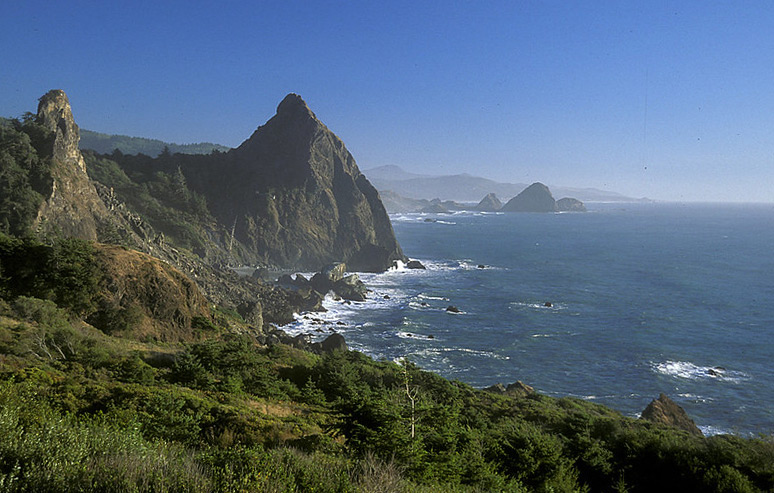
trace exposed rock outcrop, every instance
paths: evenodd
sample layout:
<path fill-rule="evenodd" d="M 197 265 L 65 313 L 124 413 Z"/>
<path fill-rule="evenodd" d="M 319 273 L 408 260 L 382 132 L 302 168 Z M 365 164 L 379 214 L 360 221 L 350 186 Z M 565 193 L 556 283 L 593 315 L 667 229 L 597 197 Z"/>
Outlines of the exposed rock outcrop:
<path fill-rule="evenodd" d="M 474 208 L 475 210 L 485 212 L 494 212 L 498 211 L 502 208 L 503 204 L 497 197 L 494 193 L 488 193 Z"/>
<path fill-rule="evenodd" d="M 284 268 L 315 270 L 334 261 L 343 261 L 354 271 L 383 271 L 389 268 L 393 260 L 405 259 L 377 191 L 360 172 L 353 158 L 340 139 L 319 120 L 298 95 L 290 93 L 278 106 L 276 115 L 237 148 L 226 154 L 216 166 L 209 157 L 191 159 L 191 164 L 185 169 L 189 184 L 206 196 L 211 209 L 223 224 L 235 224 L 235 236 L 257 263 Z"/>
<path fill-rule="evenodd" d="M 330 282 L 334 283 L 343 279 L 346 272 L 346 263 L 339 262 L 326 266 L 320 273 L 327 278 Z"/>
<path fill-rule="evenodd" d="M 548 187 L 540 182 L 531 185 L 524 190 L 505 204 L 501 210 L 505 212 L 553 212 L 557 211 L 556 203 Z"/>
<path fill-rule="evenodd" d="M 565 198 L 560 199 L 556 202 L 557 210 L 564 212 L 586 212 L 587 210 L 585 206 L 581 201 L 574 198 L 565 197 Z"/>
<path fill-rule="evenodd" d="M 701 431 L 683 409 L 662 392 L 659 397 L 651 402 L 641 414 L 641 419 L 670 426 L 679 428 L 695 435 L 701 436 L 703 435 Z"/>
<path fill-rule="evenodd" d="M 78 127 L 74 120 L 69 101 L 63 90 L 51 90 L 40 98 L 37 113 L 37 122 L 55 134 L 51 143 L 51 175 L 53 182 L 50 195 L 46 197 L 39 208 L 34 228 L 41 234 L 61 234 L 88 240 L 97 240 L 101 229 L 110 223 L 108 211 L 98 195 L 86 172 L 86 166 L 78 146 L 80 136 Z"/>
<path fill-rule="evenodd" d="M 330 353 L 338 351 L 347 351 L 348 349 L 346 342 L 344 338 L 341 334 L 335 333 L 329 336 L 324 340 L 320 343 L 322 352 L 326 353 Z"/>
<path fill-rule="evenodd" d="M 489 387 L 484 388 L 483 390 L 494 393 L 522 397 L 535 393 L 534 388 L 520 381 L 517 381 L 507 386 L 507 387 L 500 382 Z"/>

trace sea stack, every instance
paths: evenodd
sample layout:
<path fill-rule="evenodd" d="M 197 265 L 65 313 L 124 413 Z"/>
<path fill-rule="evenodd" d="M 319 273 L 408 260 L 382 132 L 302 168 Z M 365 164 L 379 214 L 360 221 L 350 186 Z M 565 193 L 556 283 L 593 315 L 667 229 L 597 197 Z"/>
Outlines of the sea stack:
<path fill-rule="evenodd" d="M 585 206 L 581 201 L 574 198 L 564 197 L 566 198 L 559 199 L 556 204 L 558 211 L 565 212 L 586 212 L 587 210 Z"/>
<path fill-rule="evenodd" d="M 260 263 L 285 268 L 316 270 L 333 262 L 344 262 L 350 270 L 377 272 L 387 270 L 394 260 L 405 260 L 378 192 L 360 172 L 354 159 L 341 140 L 318 119 L 298 94 L 288 94 L 279 105 L 276 115 L 255 131 L 251 137 L 226 155 L 221 167 L 201 166 L 188 181 L 206 195 L 211 209 L 224 224 L 233 224 L 235 238 L 247 249 L 246 253 Z M 217 177 L 218 187 L 212 185 Z"/>
<path fill-rule="evenodd" d="M 497 197 L 494 193 L 489 193 L 476 205 L 474 209 L 478 211 L 487 212 L 492 212 L 499 211 L 502 207 L 502 203 Z"/>
<path fill-rule="evenodd" d="M 531 185 L 509 201 L 502 207 L 501 211 L 506 212 L 539 212 L 544 213 L 557 211 L 556 203 L 548 187 L 540 182 Z"/>

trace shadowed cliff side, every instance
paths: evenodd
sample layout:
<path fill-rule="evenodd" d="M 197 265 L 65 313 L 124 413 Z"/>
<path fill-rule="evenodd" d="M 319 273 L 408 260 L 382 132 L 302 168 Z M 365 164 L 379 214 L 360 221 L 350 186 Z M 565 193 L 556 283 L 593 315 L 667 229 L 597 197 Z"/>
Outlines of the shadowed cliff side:
<path fill-rule="evenodd" d="M 278 105 L 277 114 L 237 148 L 227 154 L 214 167 L 212 159 L 196 159 L 185 169 L 190 185 L 206 196 L 213 214 L 224 224 L 233 225 L 235 238 L 248 249 L 257 261 L 278 267 L 315 270 L 332 261 L 344 261 L 350 270 L 383 271 L 396 259 L 405 259 L 393 233 L 389 219 L 376 190 L 360 172 L 353 158 L 344 145 L 312 112 L 298 95 L 290 94 Z"/>

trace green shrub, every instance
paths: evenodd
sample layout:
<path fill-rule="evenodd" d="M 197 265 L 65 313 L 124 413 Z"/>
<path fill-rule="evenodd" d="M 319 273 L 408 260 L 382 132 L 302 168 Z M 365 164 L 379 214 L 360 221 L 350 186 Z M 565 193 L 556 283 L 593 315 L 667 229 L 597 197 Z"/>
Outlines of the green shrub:
<path fill-rule="evenodd" d="M 26 491 L 47 492 L 117 491 L 206 491 L 210 489 L 208 476 L 204 467 L 196 461 L 192 453 L 180 447 L 163 442 L 150 442 L 144 439 L 135 428 L 118 428 L 109 422 L 99 418 L 78 420 L 68 415 L 61 415 L 35 396 L 34 388 L 28 385 L 0 383 L 0 459 L 0 492 Z"/>

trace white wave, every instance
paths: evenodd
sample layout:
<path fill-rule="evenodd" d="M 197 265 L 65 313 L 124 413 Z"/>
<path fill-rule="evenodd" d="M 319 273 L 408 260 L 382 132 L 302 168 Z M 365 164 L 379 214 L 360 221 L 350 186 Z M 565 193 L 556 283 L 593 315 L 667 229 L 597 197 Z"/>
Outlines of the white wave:
<path fill-rule="evenodd" d="M 416 296 L 421 299 L 434 300 L 445 301 L 449 301 L 449 299 L 444 297 L 435 296 L 429 295 L 422 293 Z"/>
<path fill-rule="evenodd" d="M 399 331 L 395 334 L 400 338 L 404 339 L 427 340 L 435 340 L 435 336 L 418 334 L 414 332 Z"/>
<path fill-rule="evenodd" d="M 706 397 L 690 393 L 680 393 L 682 394 L 677 394 L 678 396 L 696 403 L 704 403 L 709 402 L 715 400 L 710 397 Z"/>
<path fill-rule="evenodd" d="M 750 379 L 750 376 L 743 372 L 729 370 L 719 366 L 701 366 L 690 362 L 680 361 L 667 361 L 658 363 L 651 362 L 651 366 L 654 371 L 661 374 L 673 377 L 692 380 L 715 380 L 736 383 Z"/>
<path fill-rule="evenodd" d="M 733 434 L 731 431 L 718 427 L 710 425 L 697 425 L 697 426 L 705 436 L 709 437 L 710 436 L 718 435 Z"/>
<path fill-rule="evenodd" d="M 394 214 L 390 215 L 390 220 L 396 222 L 423 222 L 427 215 L 419 213 L 404 213 L 400 214 Z"/>
<path fill-rule="evenodd" d="M 437 220 L 433 222 L 436 224 L 451 225 L 455 225 L 458 223 L 451 221 Z"/>
<path fill-rule="evenodd" d="M 541 310 L 558 311 L 567 309 L 569 307 L 563 303 L 552 302 L 545 302 L 512 302 L 508 305 L 513 309 L 523 309 L 525 308 Z M 546 304 L 550 303 L 550 307 Z"/>
<path fill-rule="evenodd" d="M 500 355 L 491 351 L 466 348 L 442 347 L 434 347 L 432 348 L 427 348 L 417 352 L 416 354 L 424 356 L 440 356 L 445 353 L 460 353 L 496 359 L 509 360 L 510 356 Z"/>

